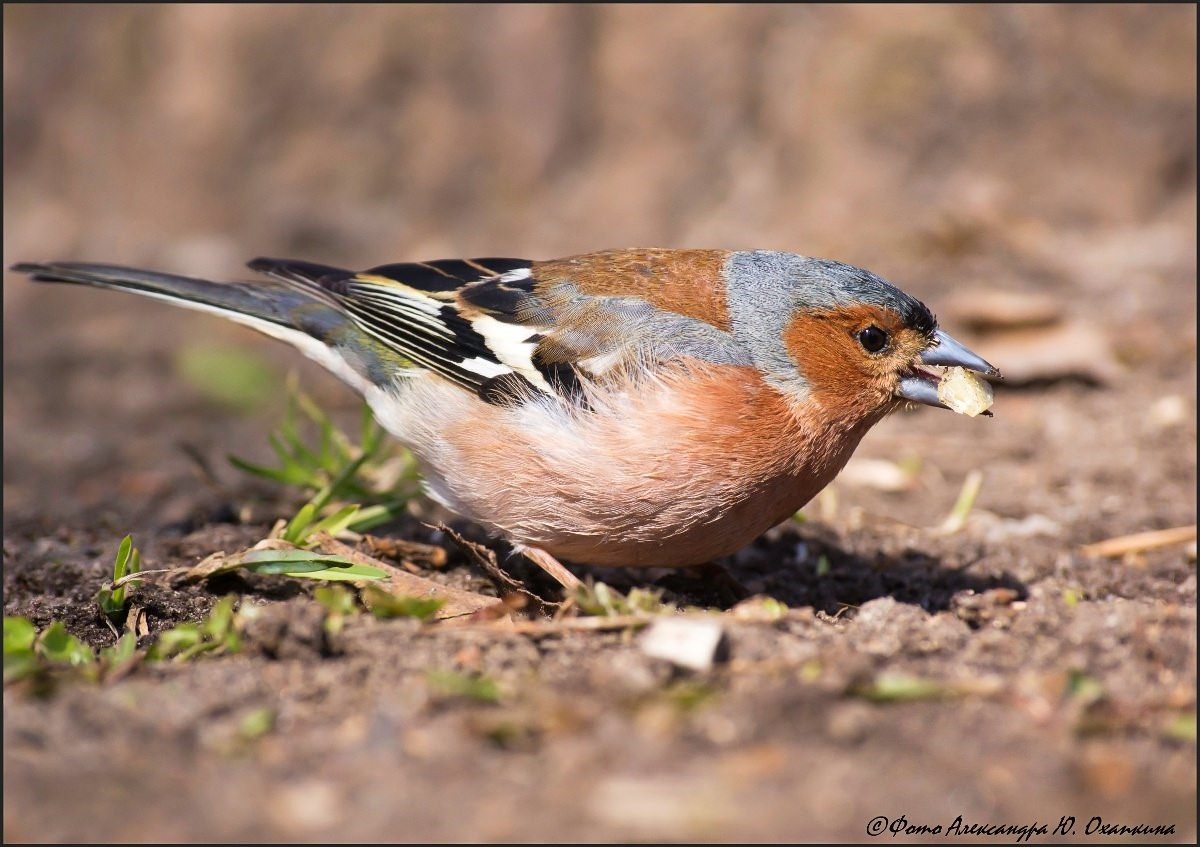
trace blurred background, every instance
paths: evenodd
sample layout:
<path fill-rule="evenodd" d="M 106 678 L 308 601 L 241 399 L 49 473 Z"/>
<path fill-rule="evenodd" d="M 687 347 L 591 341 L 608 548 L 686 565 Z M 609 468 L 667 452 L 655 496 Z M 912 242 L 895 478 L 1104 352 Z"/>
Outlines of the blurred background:
<path fill-rule="evenodd" d="M 326 662 L 306 640 L 315 604 L 271 599 L 302 658 L 208 660 L 32 700 L 5 688 L 5 835 L 12 840 L 233 840 L 859 840 L 871 815 L 905 813 L 913 824 L 1016 823 L 1101 814 L 1106 822 L 1176 825 L 1174 838 L 1195 840 L 1196 202 L 1196 7 L 1187 5 L 849 6 L 4 5 L 4 262 L 89 259 L 219 278 L 249 277 L 244 261 L 271 254 L 362 268 L 388 262 L 479 255 L 543 258 L 624 246 L 782 249 L 864 265 L 929 303 L 947 329 L 1007 373 L 991 421 L 920 409 L 883 420 L 799 524 L 779 528 L 735 560 L 747 585 L 793 607 L 786 627 L 730 623 L 731 661 L 705 682 L 654 664 L 623 634 L 538 640 L 372 626 L 348 655 Z M 266 435 L 280 421 L 288 372 L 353 432 L 359 398 L 293 350 L 228 322 L 124 294 L 38 284 L 4 273 L 4 568 L 6 613 L 90 621 L 118 539 L 131 531 L 151 568 L 248 546 L 304 496 L 235 471 L 225 454 L 274 465 Z M 521 696 L 500 706 L 424 703 L 424 670 L 442 665 L 498 672 Z M 1190 528 L 1169 545 L 1100 560 L 1080 546 L 1145 530 Z M 253 751 L 221 746 L 249 708 L 279 709 L 279 726 Z M 862 702 L 857 686 L 877 670 L 915 675 L 891 705 Z M 916 696 L 925 679 L 965 682 Z"/>
<path fill-rule="evenodd" d="M 1112 225 L 1171 215 L 1189 205 L 1195 165 L 1195 12 L 1185 7 L 932 7 L 668 6 L 71 6 L 17 5 L 5 10 L 6 249 L 195 267 L 197 273 L 231 273 L 245 257 L 262 250 L 364 264 L 429 255 L 512 253 L 542 257 L 624 245 L 746 246 L 808 251 L 900 271 L 944 240 L 947 229 L 1005 222 L 1014 227 Z"/>
<path fill-rule="evenodd" d="M 1187 6 L 493 6 L 38 5 L 4 6 L 4 262 L 56 259 L 108 261 L 216 277 L 240 276 L 253 255 L 282 255 L 351 266 L 452 256 L 501 255 L 541 258 L 622 246 L 774 248 L 830 257 L 870 268 L 930 302 L 960 335 L 971 319 L 945 310 L 980 293 L 1023 296 L 1053 290 L 1052 311 L 1093 321 L 1058 350 L 1081 348 L 1065 370 L 1092 382 L 1112 377 L 1120 363 L 1187 369 L 1195 356 L 1196 12 Z M 103 487 L 62 497 L 81 469 L 88 479 L 119 470 L 169 437 L 223 443 L 238 436 L 228 413 L 195 423 L 202 393 L 171 376 L 221 367 L 203 348 L 254 349 L 272 365 L 270 383 L 300 358 L 231 324 L 105 292 L 33 286 L 9 274 L 4 283 L 6 509 L 62 510 L 86 500 L 108 502 Z M 334 405 L 355 402 L 328 377 L 305 376 Z M 1009 308 L 978 299 L 965 313 Z M 165 482 L 142 481 L 148 505 Z M 98 416 L 85 434 L 79 415 Z"/>

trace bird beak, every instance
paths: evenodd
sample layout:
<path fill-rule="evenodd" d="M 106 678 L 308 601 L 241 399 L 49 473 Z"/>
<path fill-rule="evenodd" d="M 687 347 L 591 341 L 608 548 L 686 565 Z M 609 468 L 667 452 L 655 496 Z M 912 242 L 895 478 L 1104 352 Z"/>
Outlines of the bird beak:
<path fill-rule="evenodd" d="M 929 365 L 948 367 L 960 367 L 997 378 L 1001 377 L 1000 371 L 939 328 L 934 333 L 932 342 L 921 354 L 922 363 Z"/>
<path fill-rule="evenodd" d="M 999 370 L 940 329 L 935 331 L 929 346 L 920 354 L 922 364 L 943 367 L 960 367 L 995 378 L 1002 378 Z M 941 408 L 948 408 L 938 398 L 938 385 L 940 380 L 939 375 L 914 367 L 910 373 L 902 377 L 896 391 L 897 396 L 904 399 Z"/>

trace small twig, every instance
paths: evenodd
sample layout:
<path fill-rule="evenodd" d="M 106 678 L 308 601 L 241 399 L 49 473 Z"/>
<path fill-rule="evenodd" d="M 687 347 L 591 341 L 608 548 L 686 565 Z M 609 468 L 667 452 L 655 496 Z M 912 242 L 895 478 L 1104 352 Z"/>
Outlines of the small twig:
<path fill-rule="evenodd" d="M 175 567 L 171 568 L 155 569 L 142 570 L 127 574 L 121 578 L 112 582 L 108 587 L 115 590 L 131 582 L 139 580 L 147 575 L 169 573 L 187 569 L 188 568 Z"/>
<path fill-rule="evenodd" d="M 497 560 L 495 551 L 490 548 L 466 539 L 443 523 L 438 523 L 433 528 L 445 533 L 464 555 L 480 567 L 500 593 L 514 592 L 532 602 L 535 610 L 542 614 L 549 614 L 559 605 L 543 599 L 532 592 L 525 585 L 506 573 Z"/>
<path fill-rule="evenodd" d="M 433 528 L 446 534 L 450 539 L 469 559 L 482 568 L 498 590 L 505 590 L 526 591 L 524 585 L 500 568 L 495 552 L 484 545 L 471 542 L 444 523 L 438 522 Z"/>
<path fill-rule="evenodd" d="M 1113 557 L 1194 541 L 1197 537 L 1197 525 L 1186 526 L 1126 535 L 1082 546 L 1081 551 L 1084 555 L 1102 557 Z"/>

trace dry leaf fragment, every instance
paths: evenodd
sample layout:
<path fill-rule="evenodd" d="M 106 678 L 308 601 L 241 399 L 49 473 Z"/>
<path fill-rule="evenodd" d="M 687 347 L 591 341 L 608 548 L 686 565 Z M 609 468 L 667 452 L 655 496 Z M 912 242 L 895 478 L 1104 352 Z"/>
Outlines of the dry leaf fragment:
<path fill-rule="evenodd" d="M 1197 525 L 1186 526 L 1122 536 L 1083 546 L 1081 550 L 1085 555 L 1103 557 L 1115 557 L 1188 542 L 1195 542 L 1197 535 Z"/>
<path fill-rule="evenodd" d="M 376 536 L 368 534 L 363 537 L 373 554 L 390 558 L 397 561 L 410 560 L 436 569 L 446 566 L 448 558 L 445 549 L 439 546 L 420 543 L 402 539 Z"/>
<path fill-rule="evenodd" d="M 1008 331 L 987 336 L 986 351 L 988 360 L 997 363 L 1004 373 L 1006 387 L 1011 388 L 1033 382 L 1074 378 L 1101 385 L 1112 382 L 1119 377 L 1122 369 L 1117 361 L 1103 327 L 1077 319 L 1047 326 Z"/>

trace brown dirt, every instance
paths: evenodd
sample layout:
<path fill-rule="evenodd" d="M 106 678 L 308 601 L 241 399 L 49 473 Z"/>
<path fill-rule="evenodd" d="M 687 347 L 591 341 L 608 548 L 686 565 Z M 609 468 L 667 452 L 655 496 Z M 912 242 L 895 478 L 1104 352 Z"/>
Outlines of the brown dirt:
<path fill-rule="evenodd" d="M 1088 821 L 1174 825 L 1173 841 L 1195 840 L 1196 746 L 1169 729 L 1196 709 L 1196 558 L 1183 544 L 1111 560 L 1083 556 L 1083 543 L 1196 522 L 1195 12 L 1187 9 L 896 9 L 893 17 L 835 9 L 401 11 L 5 7 L 6 261 L 80 257 L 234 274 L 232 257 L 278 252 L 356 264 L 456 253 L 549 256 L 619 244 L 776 246 L 864 263 L 927 300 L 948 327 L 1002 367 L 1018 342 L 966 332 L 967 317 L 947 307 L 983 290 L 1046 293 L 1107 363 L 1063 379 L 1042 356 L 1043 375 L 998 391 L 995 419 L 977 421 L 928 409 L 894 415 L 866 437 L 858 457 L 921 462 L 911 489 L 891 493 L 844 478 L 807 510 L 808 521 L 779 527 L 726 563 L 743 586 L 789 605 L 785 620 L 762 624 L 726 615 L 723 660 L 699 675 L 646 656 L 630 632 L 542 634 L 354 616 L 338 636 L 327 636 L 307 582 L 240 576 L 198 588 L 151 580 L 135 591 L 154 631 L 201 618 L 225 592 L 262 610 L 241 654 L 146 665 L 106 685 L 65 678 L 39 693 L 22 684 L 4 690 L 4 827 L 7 840 L 863 840 L 875 815 L 920 824 L 1049 824 L 1074 815 L 1079 841 Z M 264 434 L 280 416 L 279 396 L 247 411 L 220 406 L 179 375 L 179 348 L 236 344 L 281 374 L 295 366 L 308 389 L 352 426 L 356 402 L 337 384 L 284 349 L 209 319 L 107 293 L 33 286 L 5 277 L 4 612 L 65 625 L 95 647 L 114 641 L 93 601 L 122 535 L 132 531 L 149 568 L 180 566 L 255 543 L 300 497 L 239 475 L 224 454 L 269 460 Z M 687 574 L 591 572 L 622 589 L 653 580 L 676 603 L 714 605 L 721 593 Z M 500 685 L 499 703 L 447 695 L 427 675 L 444 668 L 486 674 Z M 934 681 L 953 695 L 876 703 L 869 686 L 896 673 Z M 960 533 L 938 534 L 967 473 L 984 472 L 976 508 Z M 429 578 L 492 594 L 492 583 L 451 546 L 449 564 Z M 296 83 L 295 57 L 306 56 L 332 89 Z M 402 538 L 446 543 L 414 518 L 392 528 Z M 243 724 L 266 709 L 274 726 L 249 738 Z M 533 129 L 508 117 L 544 104 Z M 786 91 L 808 92 L 803 121 Z M 512 49 L 485 52 L 492 36 Z"/>

